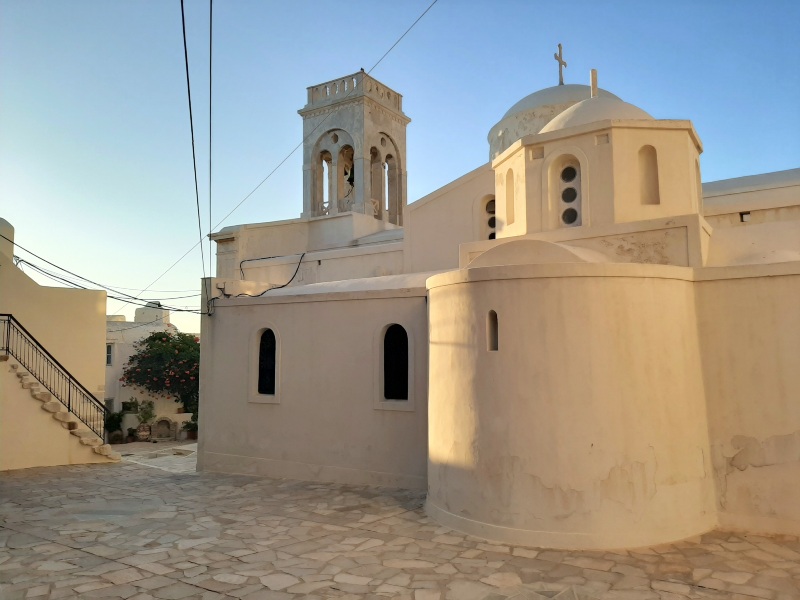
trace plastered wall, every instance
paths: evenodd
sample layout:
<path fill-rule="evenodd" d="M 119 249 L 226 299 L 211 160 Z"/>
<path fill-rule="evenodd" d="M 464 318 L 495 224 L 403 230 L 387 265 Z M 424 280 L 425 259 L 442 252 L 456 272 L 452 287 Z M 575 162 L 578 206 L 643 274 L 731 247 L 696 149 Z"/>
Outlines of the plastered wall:
<path fill-rule="evenodd" d="M 407 291 L 381 298 L 363 294 L 328 295 L 266 299 L 244 307 L 242 300 L 219 300 L 213 316 L 204 318 L 201 346 L 201 392 L 199 466 L 201 470 L 246 473 L 276 477 L 384 485 L 423 489 L 426 485 L 427 433 L 427 336 L 424 288 L 415 293 Z M 380 367 L 382 352 L 382 330 L 391 323 L 401 324 L 409 334 L 412 355 L 410 388 L 411 396 L 407 402 L 381 403 Z M 276 394 L 271 396 L 257 394 L 258 352 L 259 335 L 264 328 L 271 328 L 276 335 L 278 360 Z"/>
<path fill-rule="evenodd" d="M 761 532 L 800 534 L 800 370 L 800 312 L 797 307 L 800 296 L 800 273 L 766 276 L 753 267 L 721 270 L 722 278 L 697 283 L 697 299 L 705 394 L 707 403 L 710 443 L 717 489 L 717 504 L 722 527 Z"/>
<path fill-rule="evenodd" d="M 17 376 L 9 367 L 9 362 L 0 362 L 0 471 L 6 470 L 61 465 L 97 463 L 109 462 L 106 458 L 93 452 L 91 447 L 82 445 L 77 437 L 70 435 L 50 413 L 41 409 L 42 403 L 31 396 L 29 389 L 23 389 Z"/>
<path fill-rule="evenodd" d="M 80 290 L 40 286 L 16 267 L 8 255 L 0 252 L 0 312 L 13 314 L 18 321 L 67 369 L 93 394 L 102 401 L 105 383 L 105 319 L 106 297 L 105 291 Z"/>
<path fill-rule="evenodd" d="M 484 218 L 482 199 L 495 194 L 494 173 L 487 163 L 441 189 L 409 205 L 406 212 L 405 243 L 405 273 L 425 272 L 458 267 L 458 244 L 481 240 L 481 225 Z"/>
<path fill-rule="evenodd" d="M 691 269 L 639 265 L 559 264 L 487 267 L 436 276 L 430 279 L 430 396 L 428 512 L 441 523 L 486 538 L 548 547 L 603 548 L 642 546 L 683 538 L 715 527 L 714 492 L 692 286 Z M 492 309 L 498 314 L 499 350 L 487 350 L 487 314 Z"/>

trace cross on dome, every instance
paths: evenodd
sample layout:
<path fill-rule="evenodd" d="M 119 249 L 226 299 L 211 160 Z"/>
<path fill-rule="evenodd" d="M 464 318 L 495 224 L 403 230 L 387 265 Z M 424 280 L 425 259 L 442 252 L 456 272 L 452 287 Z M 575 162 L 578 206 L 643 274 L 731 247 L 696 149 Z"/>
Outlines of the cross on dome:
<path fill-rule="evenodd" d="M 564 85 L 563 72 L 563 68 L 567 67 L 567 63 L 563 60 L 562 53 L 562 45 L 560 42 L 558 45 L 558 52 L 556 55 L 554 52 L 554 58 L 558 61 L 559 65 L 559 85 Z"/>

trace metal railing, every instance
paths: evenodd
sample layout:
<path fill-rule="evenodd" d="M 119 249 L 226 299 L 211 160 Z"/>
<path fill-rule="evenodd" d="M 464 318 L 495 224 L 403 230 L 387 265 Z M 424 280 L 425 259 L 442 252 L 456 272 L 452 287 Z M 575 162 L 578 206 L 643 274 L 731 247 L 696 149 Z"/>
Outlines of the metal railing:
<path fill-rule="evenodd" d="M 98 400 L 79 382 L 75 379 L 63 365 L 44 348 L 32 334 L 25 329 L 13 315 L 0 313 L 0 351 L 13 357 L 49 392 L 92 431 L 102 438 L 106 413 L 106 407 Z"/>

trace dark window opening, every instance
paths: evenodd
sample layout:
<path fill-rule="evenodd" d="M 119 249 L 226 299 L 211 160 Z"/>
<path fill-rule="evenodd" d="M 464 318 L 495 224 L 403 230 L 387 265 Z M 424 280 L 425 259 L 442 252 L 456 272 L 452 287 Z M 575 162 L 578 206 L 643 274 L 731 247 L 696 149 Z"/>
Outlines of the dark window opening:
<path fill-rule="evenodd" d="M 487 349 L 490 351 L 498 351 L 499 347 L 498 317 L 495 311 L 491 310 L 488 314 L 487 323 Z"/>
<path fill-rule="evenodd" d="M 276 386 L 276 340 L 274 332 L 270 329 L 266 329 L 261 335 L 259 348 L 258 389 L 258 394 L 274 395 Z"/>
<path fill-rule="evenodd" d="M 577 197 L 577 190 L 573 187 L 566 187 L 562 192 L 562 200 L 566 203 L 570 203 L 574 201 Z"/>
<path fill-rule="evenodd" d="M 384 399 L 389 400 L 408 400 L 408 336 L 404 328 L 396 323 L 388 327 L 384 336 L 383 360 L 384 376 Z"/>
<path fill-rule="evenodd" d="M 577 175 L 577 171 L 573 166 L 568 166 L 561 171 L 561 177 L 562 181 L 567 182 L 567 183 L 573 181 Z"/>
<path fill-rule="evenodd" d="M 562 220 L 566 225 L 573 224 L 577 220 L 578 214 L 576 210 L 572 208 L 569 208 L 562 213 Z"/>

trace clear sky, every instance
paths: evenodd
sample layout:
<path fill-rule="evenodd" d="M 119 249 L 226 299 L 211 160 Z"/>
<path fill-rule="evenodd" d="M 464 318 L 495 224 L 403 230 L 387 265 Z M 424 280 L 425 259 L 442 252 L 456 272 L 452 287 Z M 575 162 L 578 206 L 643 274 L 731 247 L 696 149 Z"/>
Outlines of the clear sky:
<path fill-rule="evenodd" d="M 371 74 L 404 96 L 404 111 L 413 120 L 408 128 L 408 199 L 410 203 L 489 160 L 486 134 L 510 106 L 531 92 L 557 84 L 556 45 L 563 43 L 566 83 L 588 83 L 590 68 L 598 68 L 600 86 L 660 118 L 691 119 L 703 141 L 703 181 L 708 181 L 800 167 L 800 3 L 795 0 L 752 2 L 729 0 L 612 1 L 440 0 Z M 179 0 L 0 0 L 0 216 L 14 224 L 19 245 L 86 278 L 136 293 L 158 277 L 198 241 Z M 217 0 L 214 5 L 212 183 L 209 208 L 208 0 L 186 0 L 186 9 L 203 235 L 226 225 L 299 217 L 302 207 L 302 156 L 298 151 L 220 226 L 220 221 L 275 168 L 302 139 L 302 122 L 296 111 L 306 103 L 306 87 L 372 67 L 432 0 L 326 2 L 263 0 Z M 143 296 L 150 299 L 197 293 L 203 272 L 199 250 L 195 250 L 159 281 Z M 174 314 L 172 321 L 184 331 L 199 331 L 198 317 Z M 133 316 L 134 308 L 109 300 L 108 312 Z M 199 297 L 168 301 L 199 308 Z M 18 249 L 21 257 L 39 262 Z"/>

